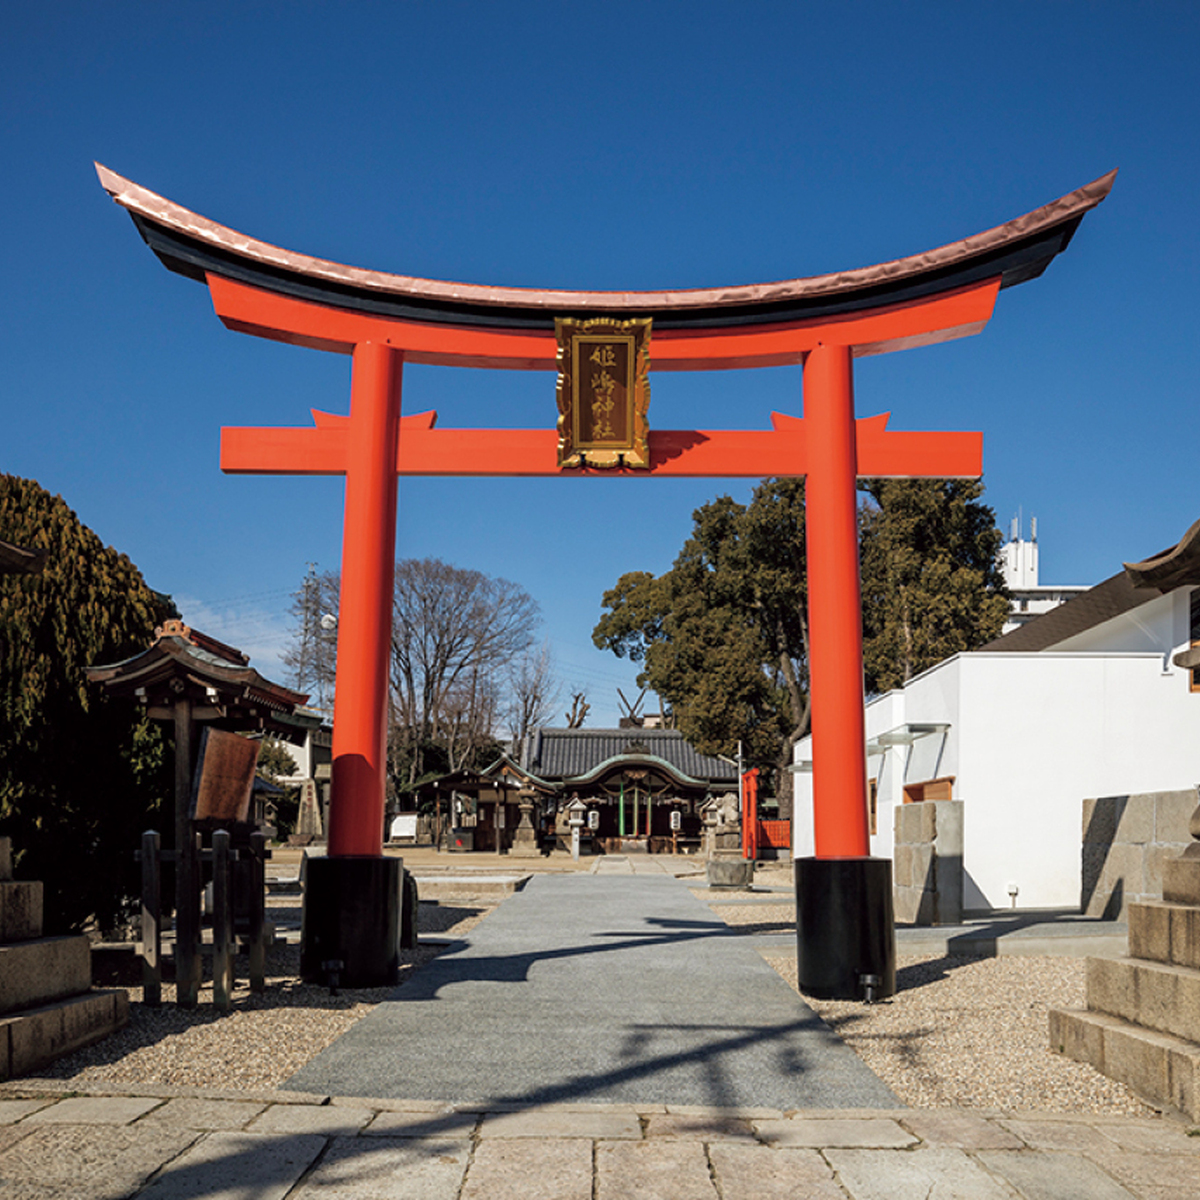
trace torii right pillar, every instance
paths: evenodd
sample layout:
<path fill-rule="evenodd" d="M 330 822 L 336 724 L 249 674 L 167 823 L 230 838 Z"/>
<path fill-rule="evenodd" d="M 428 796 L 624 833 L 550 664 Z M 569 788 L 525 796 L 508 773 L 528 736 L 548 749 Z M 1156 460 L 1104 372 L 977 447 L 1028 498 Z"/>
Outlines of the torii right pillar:
<path fill-rule="evenodd" d="M 857 526 L 857 455 L 851 346 L 820 343 L 808 353 L 803 372 L 804 410 L 810 450 L 806 487 L 806 520 L 809 628 L 818 634 L 811 639 L 809 662 L 812 707 L 814 856 L 795 860 L 799 984 L 802 992 L 823 998 L 880 998 L 895 991 L 895 949 L 890 859 L 870 857 L 866 786 L 861 595 Z"/>

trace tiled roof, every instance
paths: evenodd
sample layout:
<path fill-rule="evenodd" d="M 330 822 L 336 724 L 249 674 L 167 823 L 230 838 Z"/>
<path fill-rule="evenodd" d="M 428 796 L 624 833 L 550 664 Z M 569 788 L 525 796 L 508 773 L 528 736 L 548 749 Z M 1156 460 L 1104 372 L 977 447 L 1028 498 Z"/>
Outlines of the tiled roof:
<path fill-rule="evenodd" d="M 655 756 L 667 762 L 683 773 L 696 779 L 736 784 L 737 768 L 714 757 L 701 754 L 687 742 L 678 730 L 633 728 L 616 729 L 541 729 L 528 740 L 523 767 L 543 779 L 556 780 L 584 775 L 603 762 L 629 753 Z"/>

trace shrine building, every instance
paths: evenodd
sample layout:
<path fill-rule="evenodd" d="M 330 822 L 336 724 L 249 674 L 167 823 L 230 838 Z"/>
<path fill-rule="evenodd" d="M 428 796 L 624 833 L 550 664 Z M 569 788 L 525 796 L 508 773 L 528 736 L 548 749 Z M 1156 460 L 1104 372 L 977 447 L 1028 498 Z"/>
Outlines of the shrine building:
<path fill-rule="evenodd" d="M 589 853 L 690 853 L 699 850 L 702 830 L 701 807 L 707 800 L 738 791 L 737 767 L 731 762 L 699 753 L 678 730 L 636 727 L 612 729 L 538 729 L 527 739 L 519 762 L 504 755 L 482 772 L 458 771 L 428 782 L 418 789 L 418 797 L 433 804 L 446 823 L 445 844 L 449 850 L 494 852 L 509 849 L 519 818 L 518 797 L 533 797 L 539 842 L 544 850 L 566 849 L 565 807 L 577 798 L 588 807 L 582 848 Z"/>

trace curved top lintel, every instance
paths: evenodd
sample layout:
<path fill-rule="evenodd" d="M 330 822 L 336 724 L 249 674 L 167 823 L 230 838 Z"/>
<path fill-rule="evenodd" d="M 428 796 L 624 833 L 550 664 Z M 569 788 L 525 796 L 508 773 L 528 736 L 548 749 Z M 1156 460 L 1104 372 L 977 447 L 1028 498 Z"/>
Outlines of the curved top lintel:
<path fill-rule="evenodd" d="M 555 313 L 638 313 L 654 315 L 658 328 L 685 324 L 694 328 L 797 319 L 823 312 L 863 310 L 916 293 L 927 295 L 961 286 L 973 277 L 1001 276 L 1003 286 L 1034 277 L 1066 245 L 1082 217 L 1107 197 L 1116 176 L 1115 170 L 1049 204 L 979 234 L 922 253 L 863 268 L 791 280 L 724 287 L 646 291 L 583 291 L 492 286 L 424 279 L 359 268 L 289 251 L 247 236 L 192 212 L 96 163 L 99 181 L 115 202 L 128 210 L 157 254 L 170 268 L 202 278 L 205 272 L 236 277 L 265 288 L 320 298 L 339 307 L 372 309 L 382 315 L 398 305 L 411 317 L 447 324 L 544 325 Z"/>

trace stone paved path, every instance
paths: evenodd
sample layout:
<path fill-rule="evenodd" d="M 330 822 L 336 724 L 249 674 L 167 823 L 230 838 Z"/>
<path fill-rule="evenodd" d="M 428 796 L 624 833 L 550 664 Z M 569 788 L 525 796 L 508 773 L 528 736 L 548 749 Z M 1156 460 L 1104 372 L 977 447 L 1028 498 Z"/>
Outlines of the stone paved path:
<path fill-rule="evenodd" d="M 285 1087 L 331 1094 L 415 1098 L 460 1103 L 536 1106 L 567 1101 L 797 1108 L 888 1107 L 900 1104 L 887 1087 L 822 1023 L 749 944 L 692 895 L 685 883 L 630 857 L 630 875 L 582 874 L 536 877 L 473 930 L 461 946 L 434 961 L 288 1081 Z"/>
<path fill-rule="evenodd" d="M 1174 1120 L 899 1109 L 786 1113 L 769 1109 L 717 1109 L 671 1105 L 582 1105 L 501 1110 L 426 1102 L 344 1098 L 294 1093 L 237 1093 L 178 1088 L 83 1086 L 84 1095 L 64 1093 L 62 1082 L 17 1081 L 0 1085 L 0 1195 L 7 1200 L 338 1200 L 734 1200 L 913 1200 L 930 1196 L 976 1200 L 1193 1200 L 1200 1192 L 1200 1139 Z"/>

